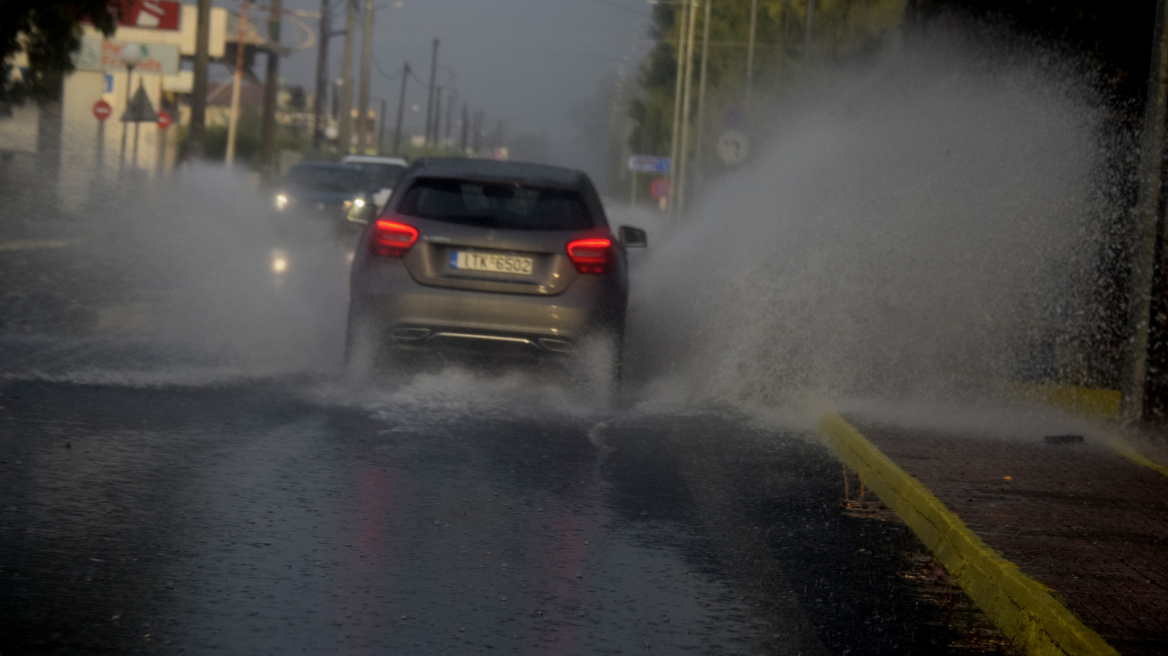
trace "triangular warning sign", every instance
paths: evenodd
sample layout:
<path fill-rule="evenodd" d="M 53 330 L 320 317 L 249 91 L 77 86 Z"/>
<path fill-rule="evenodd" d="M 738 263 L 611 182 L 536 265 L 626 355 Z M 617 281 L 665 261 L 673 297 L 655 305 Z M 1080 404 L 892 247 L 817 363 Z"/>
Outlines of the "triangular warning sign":
<path fill-rule="evenodd" d="M 138 88 L 121 118 L 121 122 L 157 122 L 157 115 L 147 95 L 141 82 Z"/>

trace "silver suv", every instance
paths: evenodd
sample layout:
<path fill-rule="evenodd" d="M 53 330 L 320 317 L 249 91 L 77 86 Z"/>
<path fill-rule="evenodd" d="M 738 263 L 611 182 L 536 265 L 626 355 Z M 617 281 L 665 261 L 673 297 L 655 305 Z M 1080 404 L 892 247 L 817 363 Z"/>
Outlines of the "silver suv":
<path fill-rule="evenodd" d="M 346 361 L 381 361 L 403 351 L 448 350 L 537 355 L 574 353 L 585 340 L 603 339 L 612 344 L 618 372 L 628 295 L 626 248 L 646 246 L 645 232 L 624 226 L 613 236 L 599 197 L 586 173 L 544 165 L 464 159 L 426 159 L 415 162 L 403 175 L 382 213 L 363 228 L 352 263 Z"/>

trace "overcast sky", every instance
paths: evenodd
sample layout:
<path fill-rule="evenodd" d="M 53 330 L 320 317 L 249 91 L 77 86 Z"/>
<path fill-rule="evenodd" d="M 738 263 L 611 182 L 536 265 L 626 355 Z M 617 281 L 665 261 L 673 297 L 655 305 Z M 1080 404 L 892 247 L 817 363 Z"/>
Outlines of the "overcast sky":
<path fill-rule="evenodd" d="M 518 132 L 548 131 L 556 147 L 562 148 L 571 142 L 567 113 L 594 93 L 601 82 L 622 68 L 634 70 L 651 44 L 648 37 L 650 6 L 647 0 L 375 0 L 374 59 L 387 74 L 396 75 L 407 58 L 419 79 L 428 81 L 432 39 L 440 38 L 439 66 L 454 69 L 457 92 L 473 109 L 485 109 L 489 120 L 507 118 Z M 288 83 L 305 85 L 312 93 L 317 56 L 315 48 L 294 54 L 282 62 L 281 75 Z M 394 114 L 399 92 L 399 81 L 384 79 L 375 68 L 372 75 L 371 104 L 384 97 Z M 426 91 L 420 84 L 410 83 L 406 104 L 419 106 L 422 111 L 408 112 L 407 130 L 421 131 L 424 124 Z M 330 44 L 329 59 L 333 77 L 339 77 L 343 38 L 334 38 Z M 285 0 L 285 8 L 320 11 L 320 0 Z M 335 31 L 344 28 L 344 0 L 331 0 Z M 284 43 L 303 41 L 303 30 L 285 22 Z M 359 42 L 354 44 L 354 76 L 358 74 Z M 218 5 L 236 8 L 240 5 L 232 0 L 217 0 Z M 440 68 L 438 79 L 444 84 L 451 75 Z"/>

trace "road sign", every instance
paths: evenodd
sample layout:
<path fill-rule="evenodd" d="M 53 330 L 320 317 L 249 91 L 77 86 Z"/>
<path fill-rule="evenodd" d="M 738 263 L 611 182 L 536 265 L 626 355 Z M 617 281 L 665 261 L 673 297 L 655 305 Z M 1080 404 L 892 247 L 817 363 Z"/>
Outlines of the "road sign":
<path fill-rule="evenodd" d="M 171 126 L 172 122 L 171 117 L 167 111 L 160 109 L 157 113 L 157 125 L 159 130 L 166 130 Z"/>
<path fill-rule="evenodd" d="M 745 161 L 749 154 L 749 143 L 747 135 L 739 130 L 725 130 L 719 137 L 717 144 L 717 154 L 722 161 L 729 165 L 736 165 Z"/>
<path fill-rule="evenodd" d="M 155 111 L 151 102 L 143 86 L 140 84 L 138 89 L 135 93 L 121 118 L 121 122 L 154 122 L 158 120 L 158 116 Z"/>
<path fill-rule="evenodd" d="M 141 55 L 141 60 L 134 68 L 134 74 L 152 74 L 173 75 L 179 73 L 180 53 L 179 46 L 171 44 L 153 43 L 132 43 L 92 38 L 82 38 L 82 46 L 74 55 L 74 64 L 78 70 L 103 71 L 126 71 L 122 53 L 127 48 L 137 49 Z"/>
<path fill-rule="evenodd" d="M 100 99 L 93 105 L 92 110 L 93 114 L 99 121 L 103 122 L 109 118 L 112 114 L 112 106 L 103 99 Z"/>
<path fill-rule="evenodd" d="M 720 112 L 719 117 L 719 123 L 722 128 L 728 130 L 742 130 L 746 128 L 748 123 L 748 116 L 746 108 L 743 104 L 736 102 L 731 102 L 724 106 Z"/>
<path fill-rule="evenodd" d="M 663 157 L 639 155 L 632 155 L 628 161 L 628 169 L 635 172 L 645 172 L 666 173 L 670 171 L 671 160 L 667 157 Z"/>
<path fill-rule="evenodd" d="M 668 197 L 670 192 L 670 186 L 669 179 L 665 177 L 659 177 L 652 182 L 650 188 L 651 194 L 655 199 L 660 200 Z"/>

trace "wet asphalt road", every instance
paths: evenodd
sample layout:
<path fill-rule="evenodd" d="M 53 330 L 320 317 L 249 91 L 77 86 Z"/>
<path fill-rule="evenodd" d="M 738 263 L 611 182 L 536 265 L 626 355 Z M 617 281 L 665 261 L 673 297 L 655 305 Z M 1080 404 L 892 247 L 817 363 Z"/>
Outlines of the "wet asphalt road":
<path fill-rule="evenodd" d="M 3 388 L 0 429 L 0 653 L 475 653 L 586 654 L 597 653 L 940 654 L 953 636 L 939 624 L 940 610 L 916 603 L 901 576 L 911 542 L 898 525 L 843 515 L 838 464 L 805 436 L 760 429 L 718 413 L 616 416 L 606 420 L 538 411 L 426 410 L 426 404 L 390 403 L 375 411 L 313 400 L 312 384 L 301 381 L 214 388 L 144 389 L 13 381 Z"/>
<path fill-rule="evenodd" d="M 355 380 L 305 362 L 337 360 L 343 307 L 343 249 L 332 243 L 296 252 L 296 239 L 232 224 L 222 238 L 208 236 L 212 210 L 199 221 L 164 221 L 157 207 L 182 207 L 162 198 L 139 224 L 120 218 L 1 234 L 0 285 L 0 654 L 466 654 L 923 654 L 968 653 L 945 608 L 922 600 L 909 575 L 918 545 L 899 523 L 846 514 L 840 464 L 796 421 L 756 422 L 726 410 L 639 405 L 635 386 L 608 403 L 528 374 L 445 371 L 396 382 Z M 267 265 L 273 246 L 293 251 L 288 279 L 274 280 Z"/>

